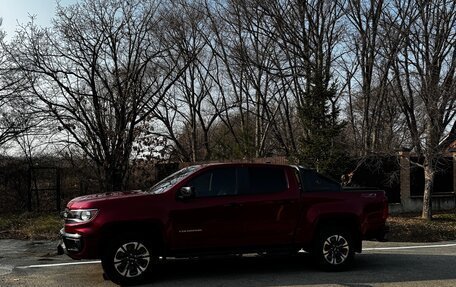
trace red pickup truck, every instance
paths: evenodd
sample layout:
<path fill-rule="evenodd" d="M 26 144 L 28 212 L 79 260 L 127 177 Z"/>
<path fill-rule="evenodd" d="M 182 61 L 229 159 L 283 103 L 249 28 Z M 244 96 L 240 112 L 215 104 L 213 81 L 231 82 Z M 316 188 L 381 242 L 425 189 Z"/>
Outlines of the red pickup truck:
<path fill-rule="evenodd" d="M 303 249 L 312 253 L 319 264 L 327 270 L 343 270 L 353 262 L 355 252 L 362 252 L 362 239 L 383 239 L 387 229 L 385 223 L 388 213 L 387 200 L 383 191 L 375 190 L 345 190 L 337 183 L 311 170 L 296 166 L 264 164 L 207 164 L 187 167 L 169 176 L 148 190 L 143 191 L 115 192 L 78 197 L 69 202 L 64 213 L 65 226 L 61 231 L 62 242 L 59 246 L 59 254 L 64 252 L 74 259 L 101 259 L 105 275 L 115 283 L 139 283 L 151 269 L 158 258 L 175 257 L 189 257 L 216 254 L 232 254 L 273 252 L 277 250 L 295 252 Z"/>

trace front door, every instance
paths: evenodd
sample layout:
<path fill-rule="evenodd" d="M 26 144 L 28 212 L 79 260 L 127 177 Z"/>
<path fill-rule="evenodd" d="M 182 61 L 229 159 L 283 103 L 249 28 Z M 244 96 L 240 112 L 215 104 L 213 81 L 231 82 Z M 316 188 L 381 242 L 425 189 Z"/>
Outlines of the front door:
<path fill-rule="evenodd" d="M 209 249 L 238 246 L 242 238 L 242 220 L 239 216 L 239 212 L 236 177 L 236 167 L 218 167 L 204 170 L 188 181 L 184 186 L 190 186 L 194 188 L 195 192 L 195 197 L 186 201 L 178 201 L 177 208 L 171 213 L 172 235 L 172 244 L 171 248 L 176 250 L 205 249 Z"/>

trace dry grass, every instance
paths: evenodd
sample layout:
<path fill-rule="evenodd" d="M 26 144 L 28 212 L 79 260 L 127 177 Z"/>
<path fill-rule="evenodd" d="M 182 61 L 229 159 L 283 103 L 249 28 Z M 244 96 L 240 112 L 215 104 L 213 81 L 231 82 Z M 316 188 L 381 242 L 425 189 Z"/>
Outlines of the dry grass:
<path fill-rule="evenodd" d="M 59 230 L 63 227 L 63 222 L 57 214 L 41 213 L 22 213 L 20 214 L 4 214 L 0 215 L 0 238 L 3 239 L 7 238 L 12 239 L 27 239 L 36 240 L 57 239 Z"/>
<path fill-rule="evenodd" d="M 450 212 L 434 214 L 432 221 L 421 219 L 419 214 L 406 214 L 391 216 L 388 220 L 390 227 L 389 241 L 406 242 L 430 242 L 443 241 L 456 240 L 456 210 Z"/>

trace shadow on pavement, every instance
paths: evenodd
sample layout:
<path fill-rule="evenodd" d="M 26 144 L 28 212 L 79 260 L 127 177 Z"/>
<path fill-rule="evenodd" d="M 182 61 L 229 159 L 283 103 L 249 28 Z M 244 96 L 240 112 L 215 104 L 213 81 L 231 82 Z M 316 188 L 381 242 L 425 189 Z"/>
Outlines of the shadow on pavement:
<path fill-rule="evenodd" d="M 287 286 L 311 284 L 339 284 L 346 286 L 367 287 L 374 283 L 385 283 L 438 280 L 456 280 L 456 274 L 453 270 L 456 265 L 456 256 L 452 256 L 401 254 L 363 254 L 357 255 L 353 269 L 349 271 L 332 273 L 320 271 L 308 254 L 302 254 L 295 256 L 270 256 L 215 258 L 180 260 L 168 260 L 158 266 L 150 280 L 144 286 L 180 286 L 184 284 L 188 286 L 258 286 Z"/>

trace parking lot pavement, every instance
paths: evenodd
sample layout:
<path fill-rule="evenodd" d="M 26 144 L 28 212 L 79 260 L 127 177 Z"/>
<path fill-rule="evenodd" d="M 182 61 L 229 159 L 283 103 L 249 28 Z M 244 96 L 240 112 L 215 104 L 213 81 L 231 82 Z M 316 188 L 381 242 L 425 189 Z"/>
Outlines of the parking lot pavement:
<path fill-rule="evenodd" d="M 55 241 L 32 241 L 10 240 L 0 240 L 0 275 L 5 275 L 12 272 L 15 267 L 26 264 L 30 265 L 33 264 L 42 264 L 48 262 L 60 262 L 65 259 L 58 257 L 55 251 L 57 244 Z"/>
<path fill-rule="evenodd" d="M 456 242 L 444 242 L 428 244 L 410 243 L 390 243 L 365 242 L 363 253 L 358 255 L 353 269 L 345 272 L 332 273 L 319 271 L 308 254 L 299 254 L 295 256 L 252 256 L 183 260 L 168 260 L 158 265 L 153 280 L 142 286 L 275 286 L 353 286 L 360 287 L 383 286 L 456 286 Z M 0 240 L 0 286 L 114 286 L 112 282 L 103 280 L 101 266 L 98 262 L 74 261 L 63 255 L 56 255 L 55 250 L 57 242 L 33 242 L 9 240 Z"/>
<path fill-rule="evenodd" d="M 0 240 L 0 286 L 116 286 L 112 283 L 101 278 L 103 273 L 100 263 L 89 261 L 75 261 L 65 255 L 57 255 L 56 248 L 59 241 L 31 241 L 9 240 Z"/>

